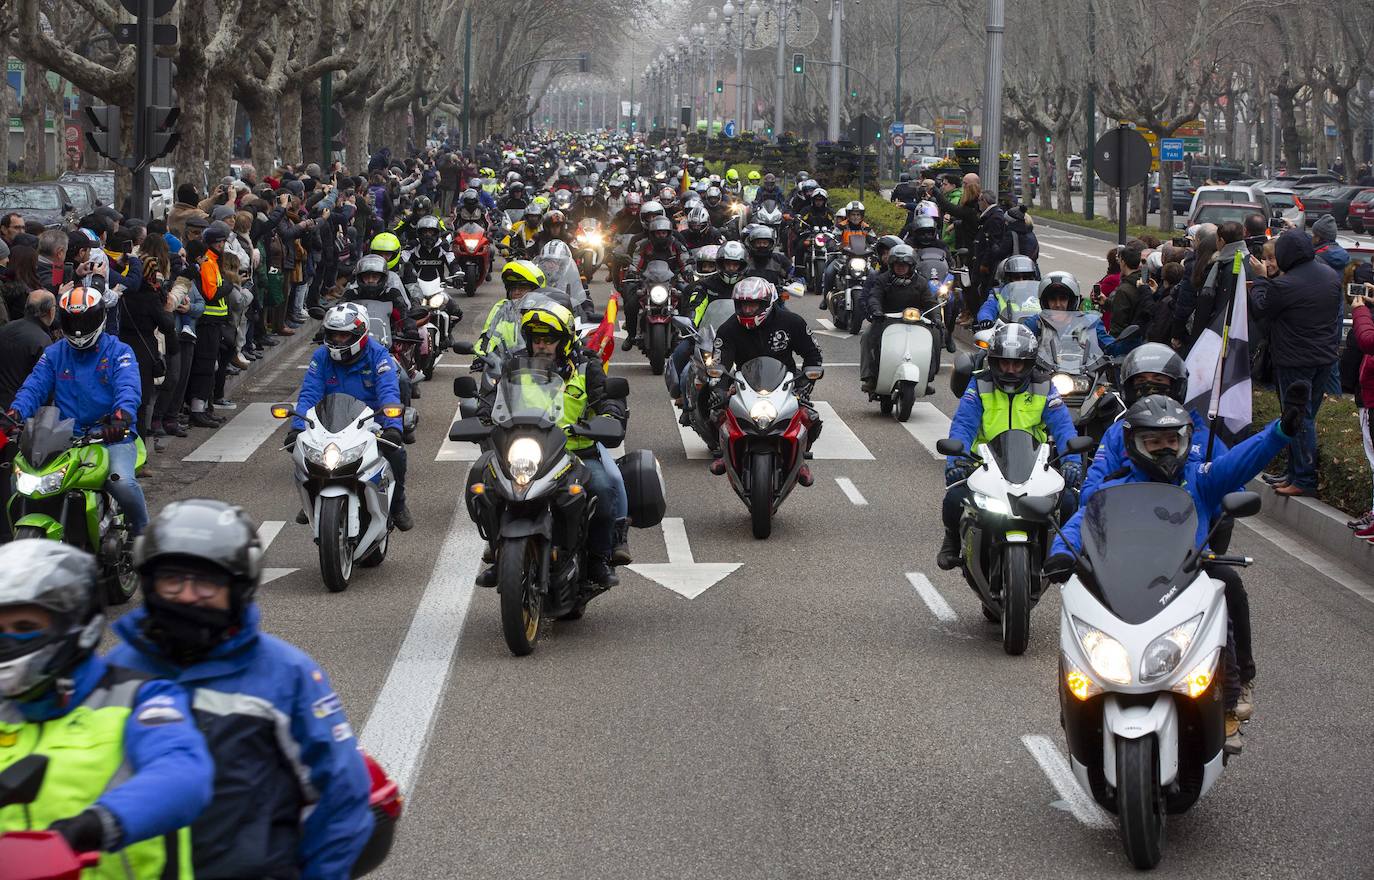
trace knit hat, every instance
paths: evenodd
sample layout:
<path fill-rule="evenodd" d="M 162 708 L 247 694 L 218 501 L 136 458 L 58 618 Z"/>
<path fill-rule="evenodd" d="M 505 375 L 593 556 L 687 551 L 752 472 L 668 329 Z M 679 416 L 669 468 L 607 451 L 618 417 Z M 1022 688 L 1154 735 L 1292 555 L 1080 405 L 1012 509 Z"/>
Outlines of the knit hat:
<path fill-rule="evenodd" d="M 212 220 L 219 221 L 226 220 L 234 216 L 235 210 L 233 206 L 229 204 L 218 205 L 213 208 L 211 212 L 211 216 Z"/>
<path fill-rule="evenodd" d="M 181 240 L 169 232 L 164 234 L 164 238 L 168 245 L 170 252 L 174 255 L 183 250 L 184 246 Z"/>
<path fill-rule="evenodd" d="M 1314 223 L 1312 229 L 1314 238 L 1324 241 L 1335 241 L 1338 234 L 1338 226 L 1333 216 L 1329 214 L 1325 214 Z"/>

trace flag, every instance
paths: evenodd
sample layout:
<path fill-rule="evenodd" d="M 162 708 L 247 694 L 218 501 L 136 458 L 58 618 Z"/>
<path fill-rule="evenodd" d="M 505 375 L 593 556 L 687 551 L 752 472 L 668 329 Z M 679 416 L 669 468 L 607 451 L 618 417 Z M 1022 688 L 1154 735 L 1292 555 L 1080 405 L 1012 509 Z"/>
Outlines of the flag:
<path fill-rule="evenodd" d="M 1237 282 L 1228 306 L 1218 310 L 1211 325 L 1204 330 L 1189 353 L 1186 362 L 1189 380 L 1186 406 L 1191 410 L 1205 412 L 1212 432 L 1218 419 L 1232 435 L 1237 435 L 1252 422 L 1252 399 L 1250 355 L 1248 340 L 1248 303 L 1244 257 L 1248 253 L 1243 246 L 1236 250 L 1232 269 Z"/>
<path fill-rule="evenodd" d="M 679 196 L 685 195 L 689 191 L 691 184 L 691 179 L 688 168 L 688 163 L 684 161 L 679 191 Z"/>

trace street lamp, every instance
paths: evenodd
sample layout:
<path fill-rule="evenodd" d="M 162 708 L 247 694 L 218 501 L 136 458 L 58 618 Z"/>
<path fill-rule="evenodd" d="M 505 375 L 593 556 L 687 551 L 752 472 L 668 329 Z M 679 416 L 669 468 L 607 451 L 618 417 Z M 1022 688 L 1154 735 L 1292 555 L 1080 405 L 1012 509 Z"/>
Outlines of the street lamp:
<path fill-rule="evenodd" d="M 777 36 L 775 66 L 776 87 L 775 94 L 773 127 L 775 140 L 781 137 L 783 130 L 786 84 L 785 46 L 786 42 L 785 33 L 789 16 L 800 16 L 797 0 L 774 0 L 772 12 L 777 25 Z"/>

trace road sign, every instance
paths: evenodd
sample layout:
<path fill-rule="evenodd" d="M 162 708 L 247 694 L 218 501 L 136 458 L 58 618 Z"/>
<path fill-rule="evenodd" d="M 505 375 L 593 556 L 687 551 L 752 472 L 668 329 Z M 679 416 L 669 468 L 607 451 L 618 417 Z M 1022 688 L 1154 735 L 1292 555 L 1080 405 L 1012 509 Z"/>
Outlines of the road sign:
<path fill-rule="evenodd" d="M 902 134 L 905 129 L 905 124 L 901 122 L 893 122 L 890 126 L 890 135 L 895 136 Z"/>
<path fill-rule="evenodd" d="M 1117 188 L 1128 187 L 1141 182 L 1150 169 L 1152 157 L 1149 144 L 1139 131 L 1128 128 L 1118 128 L 1104 133 L 1094 146 L 1094 169 L 1099 178 L 1108 185 Z"/>
<path fill-rule="evenodd" d="M 907 143 L 915 149 L 920 150 L 933 150 L 935 145 L 935 135 L 933 132 L 926 131 L 922 132 L 908 132 L 904 134 Z"/>
<path fill-rule="evenodd" d="M 1186 137 L 1181 140 L 1183 140 L 1185 153 L 1194 154 L 1203 153 L 1202 138 L 1190 137 Z"/>
<path fill-rule="evenodd" d="M 1182 138 L 1165 138 L 1160 141 L 1160 159 L 1164 161 L 1182 161 L 1184 157 L 1184 142 Z"/>
<path fill-rule="evenodd" d="M 735 120 L 729 120 L 724 127 L 724 135 L 728 137 L 736 137 L 737 127 Z"/>
<path fill-rule="evenodd" d="M 891 135 L 891 141 L 894 147 L 900 148 L 906 145 L 906 140 L 903 134 L 895 134 L 895 133 Z"/>

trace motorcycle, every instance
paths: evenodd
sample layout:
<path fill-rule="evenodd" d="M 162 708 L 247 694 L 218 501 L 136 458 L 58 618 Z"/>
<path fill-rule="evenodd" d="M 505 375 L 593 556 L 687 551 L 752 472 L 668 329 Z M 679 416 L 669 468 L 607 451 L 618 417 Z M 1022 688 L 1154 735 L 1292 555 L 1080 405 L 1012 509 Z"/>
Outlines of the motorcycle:
<path fill-rule="evenodd" d="M 717 299 L 707 305 L 699 325 L 694 325 L 688 317 L 676 316 L 674 321 L 683 336 L 693 339 L 692 356 L 678 380 L 683 409 L 692 428 L 714 454 L 719 450 L 717 427 L 711 417 L 711 396 L 716 383 L 707 373 L 714 364 L 714 344 L 717 330 L 735 314 L 733 301 L 729 299 Z"/>
<path fill-rule="evenodd" d="M 459 227 L 454 237 L 453 249 L 459 268 L 463 274 L 465 295 L 469 297 L 475 296 L 478 286 L 485 280 L 491 260 L 491 244 L 487 232 L 479 223 L 466 223 Z"/>
<path fill-rule="evenodd" d="M 916 308 L 908 308 L 898 312 L 883 314 L 888 321 L 883 329 L 879 347 L 877 378 L 874 391 L 868 393 L 869 400 L 878 400 L 882 415 L 893 415 L 903 424 L 909 420 L 916 398 L 935 393 L 933 382 L 936 372 L 933 368 L 933 356 L 935 352 L 935 328 L 941 320 L 946 302 L 942 301 L 938 308 L 924 312 Z"/>
<path fill-rule="evenodd" d="M 110 478 L 109 452 L 99 433 L 73 437 L 74 419 L 63 419 L 57 407 L 42 407 L 25 423 L 19 437 L 19 451 L 13 462 L 14 494 L 10 502 L 9 514 L 14 539 L 35 538 L 65 542 L 95 555 L 99 566 L 101 592 L 107 605 L 125 604 L 138 589 L 139 578 L 132 564 L 133 539 L 124 513 L 105 487 Z M 140 472 L 146 462 L 146 449 L 142 437 L 136 438 L 136 473 Z"/>
<path fill-rule="evenodd" d="M 589 601 L 606 590 L 584 577 L 587 567 L 586 534 L 596 501 L 583 490 L 579 460 L 566 449 L 566 435 L 560 423 L 564 397 L 564 381 L 545 358 L 512 357 L 506 361 L 492 403 L 490 424 L 471 416 L 452 424 L 449 439 L 487 445 L 477 467 L 485 481 L 468 486 L 464 496 L 468 513 L 495 552 L 503 636 L 511 653 L 526 656 L 535 649 L 545 615 L 566 620 L 580 619 Z M 613 447 L 622 441 L 625 427 L 606 418 L 573 425 L 573 433 Z M 477 382 L 467 376 L 454 379 L 454 393 L 461 398 L 476 398 Z M 628 395 L 628 383 L 618 377 L 606 379 L 608 395 L 622 397 Z"/>
<path fill-rule="evenodd" d="M 800 403 L 796 390 L 797 377 L 775 358 L 759 357 L 742 364 L 733 375 L 734 389 L 728 397 L 717 431 L 716 448 L 722 451 L 725 470 L 732 488 L 750 511 L 752 533 L 756 539 L 765 539 L 771 534 L 773 516 L 796 485 L 808 441 L 810 418 Z M 814 366 L 803 369 L 804 378 L 812 384 L 824 375 L 823 367 Z M 706 367 L 707 375 L 714 379 L 723 378 L 723 370 L 717 363 Z"/>
<path fill-rule="evenodd" d="M 605 259 L 605 240 L 600 223 L 596 218 L 587 217 L 579 221 L 576 237 L 575 257 L 582 282 L 586 286 Z"/>
<path fill-rule="evenodd" d="M 381 453 L 378 419 L 383 416 L 414 423 L 414 410 L 398 405 L 386 405 L 378 413 L 350 394 L 327 394 L 303 416 L 307 428 L 298 435 L 291 453 L 295 467 L 294 474 L 304 510 L 315 535 L 322 577 L 329 592 L 340 592 L 348 588 L 355 562 L 364 567 L 378 567 L 387 555 L 391 530 L 390 510 L 395 484 L 389 463 Z M 271 414 L 277 419 L 290 419 L 296 414 L 294 405 L 285 403 L 272 405 Z"/>
<path fill-rule="evenodd" d="M 1003 649 L 1009 655 L 1021 655 L 1028 645 L 1031 608 L 1038 603 L 1042 590 L 1041 568 L 1049 545 L 1049 524 L 1057 514 L 1066 482 L 1051 465 L 1052 444 L 1038 442 L 1029 432 L 1008 429 L 983 446 L 981 455 L 970 453 L 959 439 L 947 438 L 937 441 L 937 451 L 975 468 L 966 479 L 970 493 L 961 515 L 959 530 L 963 552 L 962 569 L 967 582 L 979 597 L 985 618 L 1001 624 Z M 1038 515 L 1019 503 L 1028 497 L 1044 501 L 1044 514 Z M 1092 442 L 1079 436 L 1067 444 L 1072 452 L 1084 452 Z"/>
<path fill-rule="evenodd" d="M 839 286 L 836 290 L 827 292 L 825 301 L 835 327 L 856 334 L 860 333 L 866 314 L 866 305 L 863 298 L 863 289 L 871 268 L 871 254 L 867 235 L 860 233 L 850 235 L 842 252 L 843 265 L 835 277 Z"/>
<path fill-rule="evenodd" d="M 830 257 L 830 252 L 835 243 L 833 230 L 813 227 L 802 223 L 798 232 L 803 258 L 802 266 L 806 282 L 806 289 L 808 293 L 819 295 L 823 293 L 823 282 L 825 269 Z"/>
<path fill-rule="evenodd" d="M 1076 554 L 1077 572 L 1061 589 L 1059 700 L 1072 769 L 1080 784 L 1105 809 L 1117 815 L 1124 850 L 1135 868 L 1153 869 L 1162 859 L 1166 817 L 1187 811 L 1212 788 L 1223 770 L 1225 731 L 1221 660 L 1227 639 L 1228 615 L 1223 584 L 1200 569 L 1201 563 L 1247 566 L 1254 561 L 1246 557 L 1218 556 L 1196 548 L 1197 513 L 1189 492 L 1175 485 L 1149 482 L 1113 485 L 1094 493 L 1083 512 L 1081 553 Z M 1248 491 L 1224 495 L 1222 510 L 1203 547 L 1227 520 L 1259 514 L 1260 497 Z M 1044 510 L 1048 499 L 1035 498 L 1022 503 Z"/>
<path fill-rule="evenodd" d="M 453 333 L 463 316 L 456 298 L 457 291 L 436 277 L 430 280 L 420 278 L 417 283 L 421 306 L 425 313 L 416 319 L 423 340 L 417 365 L 427 380 L 432 378 L 440 354 L 453 344 Z"/>
<path fill-rule="evenodd" d="M 87 869 L 95 869 L 100 865 L 102 853 L 96 852 L 75 853 L 59 832 L 28 830 L 0 833 L 0 880 L 79 880 Z M 403 810 L 403 800 L 397 784 L 369 754 L 361 752 L 370 780 L 369 804 L 374 820 L 373 831 L 351 870 L 351 878 L 360 878 L 377 869 L 389 855 Z M 29 805 L 38 800 L 50 757 L 40 754 L 30 754 L 18 760 L 0 773 L 0 810 L 10 807 L 20 807 L 29 825 Z"/>
<path fill-rule="evenodd" d="M 647 265 L 641 277 L 637 279 L 637 288 L 630 294 L 641 298 L 639 337 L 639 346 L 649 360 L 651 371 L 654 375 L 662 375 L 667 357 L 677 342 L 671 318 L 677 314 L 680 293 L 677 288 L 675 275 L 667 263 L 655 260 Z"/>
<path fill-rule="evenodd" d="M 1051 372 L 1051 382 L 1074 415 L 1074 423 L 1079 433 L 1100 441 L 1107 428 L 1126 411 L 1126 406 L 1115 386 L 1116 363 L 1101 350 L 1096 330 L 1101 321 L 1101 312 L 1040 311 L 1040 342 L 1038 360 L 1042 368 Z M 1139 331 L 1128 327 L 1123 339 Z"/>

